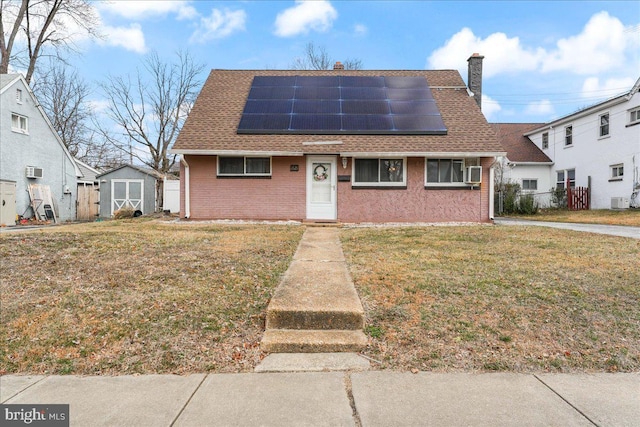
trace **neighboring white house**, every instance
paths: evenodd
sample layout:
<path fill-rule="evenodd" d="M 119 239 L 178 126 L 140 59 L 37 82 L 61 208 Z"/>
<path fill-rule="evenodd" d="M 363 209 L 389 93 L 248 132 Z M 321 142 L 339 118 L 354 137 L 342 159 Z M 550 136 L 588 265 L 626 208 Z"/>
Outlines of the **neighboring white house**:
<path fill-rule="evenodd" d="M 491 125 L 496 132 L 499 142 L 507 153 L 506 157 L 502 157 L 498 166 L 499 170 L 494 175 L 500 180 L 497 184 L 518 183 L 523 193 L 533 194 L 539 207 L 549 207 L 551 202 L 551 190 L 555 185 L 555 181 L 551 181 L 551 168 L 553 163 L 549 157 L 528 138 L 524 134 L 543 125 L 539 123 L 492 123 Z"/>
<path fill-rule="evenodd" d="M 591 209 L 601 209 L 627 207 L 627 203 L 640 208 L 640 95 L 640 78 L 629 92 L 581 110 L 523 133 L 549 157 L 553 164 L 550 168 L 551 186 L 564 188 L 568 179 L 571 186 L 591 186 Z"/>
<path fill-rule="evenodd" d="M 36 207 L 39 214 L 49 214 L 52 209 L 46 210 L 44 204 L 50 204 L 58 221 L 76 220 L 77 180 L 81 173 L 76 163 L 59 137 L 24 78 L 18 74 L 2 74 L 0 80 L 0 179 L 3 183 L 2 187 L 4 205 L 2 220 L 4 225 L 15 225 L 16 216 L 32 217 L 36 215 L 30 202 L 29 188 L 31 184 L 37 184 L 38 192 Z M 14 198 L 4 198 L 4 192 L 15 194 Z M 6 207 L 8 200 L 11 207 Z"/>

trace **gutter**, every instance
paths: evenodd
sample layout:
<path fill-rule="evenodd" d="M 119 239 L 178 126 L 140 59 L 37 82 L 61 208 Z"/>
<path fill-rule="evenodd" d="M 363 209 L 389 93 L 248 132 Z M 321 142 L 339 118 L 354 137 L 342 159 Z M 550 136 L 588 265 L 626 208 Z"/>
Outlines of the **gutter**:
<path fill-rule="evenodd" d="M 185 185 L 184 190 L 185 196 L 184 200 L 185 206 L 185 218 L 188 219 L 190 218 L 190 167 L 185 158 L 181 154 L 180 161 L 184 167 L 184 180 L 185 178 L 184 185 Z"/>

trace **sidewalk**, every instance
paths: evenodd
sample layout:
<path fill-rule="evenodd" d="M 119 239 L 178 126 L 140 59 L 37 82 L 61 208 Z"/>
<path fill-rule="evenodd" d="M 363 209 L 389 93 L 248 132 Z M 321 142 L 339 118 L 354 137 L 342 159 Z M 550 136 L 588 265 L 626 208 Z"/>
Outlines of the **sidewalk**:
<path fill-rule="evenodd" d="M 49 376 L 0 376 L 0 398 L 3 403 L 70 404 L 70 426 L 359 426 L 523 426 L 637 426 L 640 419 L 640 373 L 579 375 L 555 374 L 473 374 L 403 373 L 384 371 L 361 372 L 210 374 L 196 374 L 187 376 L 157 375 L 107 377 Z"/>
<path fill-rule="evenodd" d="M 525 220 L 514 218 L 509 218 L 502 217 L 493 219 L 496 225 L 519 226 L 537 226 L 564 229 L 585 232 L 640 239 L 640 227 L 612 225 L 577 223 L 570 223 L 552 222 L 529 220 Z"/>

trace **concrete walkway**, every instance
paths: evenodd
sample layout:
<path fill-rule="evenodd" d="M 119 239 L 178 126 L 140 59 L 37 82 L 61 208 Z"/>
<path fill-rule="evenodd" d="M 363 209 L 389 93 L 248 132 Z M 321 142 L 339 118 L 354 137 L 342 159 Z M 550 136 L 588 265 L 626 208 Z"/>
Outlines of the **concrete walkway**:
<path fill-rule="evenodd" d="M 0 400 L 6 404 L 69 404 L 70 426 L 376 426 L 637 426 L 640 419 L 640 373 L 579 375 L 555 374 L 473 374 L 403 373 L 384 371 L 359 372 L 212 374 L 196 374 L 187 376 L 157 375 L 107 377 L 49 376 L 21 376 L 7 375 L 0 378 Z"/>
<path fill-rule="evenodd" d="M 538 226 L 572 230 L 577 231 L 601 234 L 638 239 L 640 239 L 640 227 L 611 225 L 593 224 L 571 223 L 550 222 L 542 221 L 525 220 L 510 218 L 495 218 L 494 223 L 498 225 L 525 226 Z"/>

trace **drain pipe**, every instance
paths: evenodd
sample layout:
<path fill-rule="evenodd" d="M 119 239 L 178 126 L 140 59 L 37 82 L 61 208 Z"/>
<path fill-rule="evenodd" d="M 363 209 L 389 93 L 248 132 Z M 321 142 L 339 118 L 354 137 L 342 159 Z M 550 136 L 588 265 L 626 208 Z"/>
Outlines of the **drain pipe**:
<path fill-rule="evenodd" d="M 185 213 L 184 217 L 189 220 L 190 216 L 190 168 L 184 156 L 180 156 L 180 161 L 184 168 L 184 203 Z"/>
<path fill-rule="evenodd" d="M 494 208 L 495 190 L 495 167 L 500 161 L 500 157 L 494 157 L 494 160 L 490 166 L 489 172 L 489 219 L 494 222 L 495 216 Z"/>

